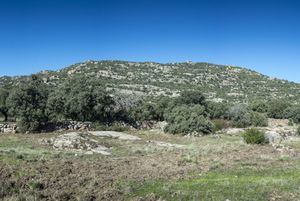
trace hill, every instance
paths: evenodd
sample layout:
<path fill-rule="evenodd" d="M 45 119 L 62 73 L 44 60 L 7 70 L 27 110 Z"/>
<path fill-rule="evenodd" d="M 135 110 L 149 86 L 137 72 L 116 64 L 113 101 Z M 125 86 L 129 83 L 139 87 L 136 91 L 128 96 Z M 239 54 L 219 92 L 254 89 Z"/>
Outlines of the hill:
<path fill-rule="evenodd" d="M 133 95 L 136 97 L 165 95 L 172 96 L 176 96 L 181 91 L 194 89 L 201 90 L 210 100 L 219 101 L 225 100 L 237 102 L 247 102 L 253 99 L 261 99 L 265 100 L 276 99 L 286 99 L 292 102 L 298 102 L 300 99 L 300 84 L 279 79 L 269 77 L 254 71 L 245 68 L 205 63 L 195 63 L 191 62 L 177 63 L 166 63 L 166 64 L 151 62 L 104 61 L 89 61 L 75 64 L 57 71 L 42 71 L 37 74 L 43 79 L 46 84 L 56 86 L 63 82 L 70 77 L 77 77 L 97 80 L 102 83 L 110 90 L 117 94 Z M 6 77 L 0 77 L 0 85 L 8 87 L 15 85 L 22 81 L 26 80 L 27 76 Z"/>

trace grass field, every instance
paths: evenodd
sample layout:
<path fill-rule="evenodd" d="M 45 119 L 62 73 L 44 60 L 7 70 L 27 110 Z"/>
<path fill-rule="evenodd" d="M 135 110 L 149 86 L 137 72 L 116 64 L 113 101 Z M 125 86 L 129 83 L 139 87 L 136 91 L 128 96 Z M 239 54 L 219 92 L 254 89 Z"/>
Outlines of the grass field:
<path fill-rule="evenodd" d="M 248 145 L 243 143 L 240 136 L 230 136 L 220 135 L 220 137 L 210 136 L 191 138 L 169 135 L 156 132 L 144 131 L 131 131 L 127 133 L 143 138 L 139 141 L 124 141 L 115 139 L 97 138 L 99 142 L 111 148 L 113 155 L 105 156 L 98 154 L 86 155 L 69 151 L 56 150 L 49 146 L 41 145 L 40 140 L 54 137 L 60 134 L 12 135 L 0 135 L 0 200 L 160 200 L 237 200 L 300 200 L 300 140 L 296 138 L 286 143 L 290 148 L 283 151 L 276 150 L 270 145 Z M 159 146 L 155 142 L 166 142 L 170 145 L 180 145 L 180 147 L 174 146 Z"/>

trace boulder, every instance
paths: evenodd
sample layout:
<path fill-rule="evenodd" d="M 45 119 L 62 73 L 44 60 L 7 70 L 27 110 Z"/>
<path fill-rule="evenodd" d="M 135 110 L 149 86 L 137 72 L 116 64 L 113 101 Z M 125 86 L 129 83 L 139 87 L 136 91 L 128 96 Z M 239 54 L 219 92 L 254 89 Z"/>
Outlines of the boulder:
<path fill-rule="evenodd" d="M 272 131 L 268 131 L 266 132 L 265 133 L 265 137 L 267 141 L 267 142 L 272 143 L 280 143 L 283 139 L 283 138 L 279 133 Z"/>
<path fill-rule="evenodd" d="M 91 138 L 90 134 L 86 133 L 81 133 L 71 132 L 73 133 L 69 133 L 58 136 L 53 138 L 40 140 L 42 141 L 40 142 L 45 145 L 51 146 L 55 149 L 60 150 L 66 150 L 83 153 L 84 154 L 89 154 L 98 153 L 104 155 L 111 155 L 110 150 L 110 149 L 100 144 L 99 143 L 98 141 Z"/>

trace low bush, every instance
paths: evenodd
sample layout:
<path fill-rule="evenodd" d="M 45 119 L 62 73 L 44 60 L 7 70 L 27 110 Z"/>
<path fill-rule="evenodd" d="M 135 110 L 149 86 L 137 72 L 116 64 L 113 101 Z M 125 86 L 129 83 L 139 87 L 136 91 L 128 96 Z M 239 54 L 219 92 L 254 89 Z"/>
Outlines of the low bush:
<path fill-rule="evenodd" d="M 212 121 L 213 125 L 214 123 L 214 132 L 219 131 L 223 129 L 229 128 L 231 125 L 231 123 L 230 122 L 223 119 L 215 119 L 213 120 Z"/>
<path fill-rule="evenodd" d="M 242 135 L 242 136 L 244 140 L 247 144 L 262 144 L 266 143 L 266 140 L 264 132 L 260 131 L 259 130 L 254 128 L 249 128 L 251 129 L 247 129 Z"/>
<path fill-rule="evenodd" d="M 251 125 L 257 127 L 264 127 L 268 126 L 268 120 L 266 116 L 267 115 L 265 115 L 261 113 L 255 112 L 251 112 Z"/>

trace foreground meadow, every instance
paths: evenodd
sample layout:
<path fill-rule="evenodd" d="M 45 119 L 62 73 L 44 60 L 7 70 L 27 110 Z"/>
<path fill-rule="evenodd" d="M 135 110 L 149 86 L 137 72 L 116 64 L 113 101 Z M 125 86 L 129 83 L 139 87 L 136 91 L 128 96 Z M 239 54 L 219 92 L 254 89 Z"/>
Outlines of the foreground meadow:
<path fill-rule="evenodd" d="M 185 137 L 165 134 L 157 131 L 128 131 L 127 134 L 139 137 L 139 140 L 130 140 L 105 137 L 93 137 L 93 141 L 109 148 L 110 155 L 85 153 L 67 149 L 63 150 L 56 149 L 40 142 L 58 137 L 61 133 L 27 135 L 19 134 L 0 135 L 0 200 L 130 200 L 228 200 L 232 201 L 247 200 L 300 200 L 300 138 L 295 137 L 291 140 L 283 142 L 287 149 L 276 149 L 270 145 L 249 145 L 244 143 L 240 135 L 210 135 L 202 137 Z"/>

